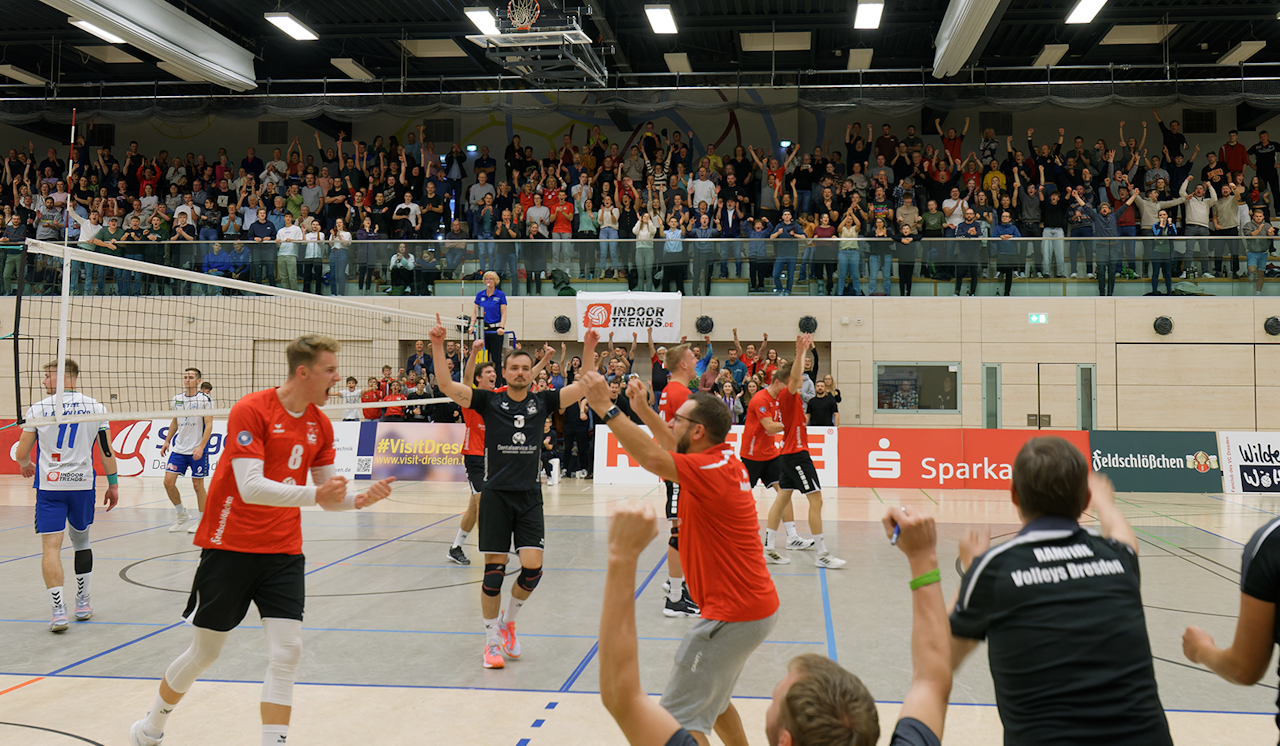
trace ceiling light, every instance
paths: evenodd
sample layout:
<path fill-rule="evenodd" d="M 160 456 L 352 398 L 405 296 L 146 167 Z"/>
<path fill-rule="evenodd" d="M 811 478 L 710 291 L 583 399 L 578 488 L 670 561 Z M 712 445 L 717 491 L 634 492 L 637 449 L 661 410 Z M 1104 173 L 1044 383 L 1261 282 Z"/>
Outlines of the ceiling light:
<path fill-rule="evenodd" d="M 1031 66 L 1039 68 L 1044 67 L 1051 67 L 1057 65 L 1065 54 L 1069 51 L 1069 44 L 1046 44 Z"/>
<path fill-rule="evenodd" d="M 352 79 L 365 81 L 372 80 L 377 76 L 351 58 L 331 58 L 330 62 L 337 68 L 346 74 Z"/>
<path fill-rule="evenodd" d="M 1220 58 L 1218 59 L 1216 64 L 1223 65 L 1237 65 L 1253 56 L 1267 46 L 1265 41 L 1243 41 L 1234 47 Z"/>
<path fill-rule="evenodd" d="M 482 34 L 491 35 L 495 35 L 499 33 L 496 20 L 490 8 L 486 7 L 469 7 L 464 10 L 466 16 L 475 24 Z"/>
<path fill-rule="evenodd" d="M 1065 22 L 1068 24 L 1085 24 L 1090 23 L 1106 3 L 1106 0 L 1079 0 L 1079 1 L 1068 16 Z"/>
<path fill-rule="evenodd" d="M 44 78 L 9 64 L 0 65 L 0 76 L 4 76 L 20 82 L 32 85 L 47 85 L 50 81 Z"/>
<path fill-rule="evenodd" d="M 757 33 L 740 33 L 740 44 L 742 52 L 806 51 L 811 49 L 811 32 Z"/>
<path fill-rule="evenodd" d="M 884 0 L 858 0 L 854 25 L 855 29 L 878 29 L 884 8 Z"/>
<path fill-rule="evenodd" d="M 693 71 L 687 53 L 665 53 L 664 57 L 668 70 L 672 73 L 692 73 Z"/>
<path fill-rule="evenodd" d="M 311 41 L 319 38 L 315 32 L 288 13 L 282 12 L 269 12 L 264 14 L 264 18 L 276 26 L 282 31 L 294 39 L 301 41 Z"/>
<path fill-rule="evenodd" d="M 1177 28 L 1177 24 L 1157 24 L 1153 25 L 1119 25 L 1113 26 L 1098 44 L 1104 45 L 1136 45 L 1157 44 L 1161 43 Z"/>
<path fill-rule="evenodd" d="M 644 5 L 645 12 L 654 34 L 676 34 L 678 31 L 670 5 Z"/>
<path fill-rule="evenodd" d="M 452 39 L 421 39 L 419 40 L 396 40 L 411 56 L 418 58 L 468 57 L 467 53 Z"/>
<path fill-rule="evenodd" d="M 860 70 L 867 70 L 871 68 L 871 65 L 873 53 L 873 49 L 850 49 L 848 53 L 848 65 L 847 69 L 851 71 Z"/>
<path fill-rule="evenodd" d="M 122 38 L 86 21 L 73 18 L 68 18 L 69 23 L 111 44 L 124 44 L 125 40 Z"/>
<path fill-rule="evenodd" d="M 204 76 L 182 65 L 166 60 L 162 60 L 156 63 L 159 68 L 182 80 L 187 82 L 198 83 L 205 82 Z"/>
<path fill-rule="evenodd" d="M 142 60 L 126 51 L 110 45 L 99 45 L 95 46 L 76 46 L 76 49 L 105 63 L 113 64 L 128 63 L 140 63 Z"/>

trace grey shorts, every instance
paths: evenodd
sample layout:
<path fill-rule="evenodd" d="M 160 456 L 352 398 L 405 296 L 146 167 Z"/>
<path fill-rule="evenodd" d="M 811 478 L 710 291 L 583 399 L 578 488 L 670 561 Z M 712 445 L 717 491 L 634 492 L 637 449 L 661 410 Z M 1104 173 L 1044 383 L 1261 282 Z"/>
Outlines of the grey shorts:
<path fill-rule="evenodd" d="M 681 642 L 661 703 L 685 730 L 710 734 L 718 717 L 728 708 L 733 690 L 748 658 L 767 637 L 777 622 L 776 612 L 766 618 L 749 622 L 725 622 L 707 619 L 696 620 Z"/>

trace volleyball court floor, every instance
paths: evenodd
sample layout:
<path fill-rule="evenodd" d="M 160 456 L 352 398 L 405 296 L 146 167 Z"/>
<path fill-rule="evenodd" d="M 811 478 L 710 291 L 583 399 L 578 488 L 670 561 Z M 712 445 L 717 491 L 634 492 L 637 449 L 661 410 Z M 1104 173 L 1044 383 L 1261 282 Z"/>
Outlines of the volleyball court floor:
<path fill-rule="evenodd" d="M 501 670 L 482 670 L 479 600 L 483 562 L 469 538 L 470 567 L 455 566 L 444 559 L 468 496 L 464 484 L 399 484 L 389 500 L 360 513 L 303 512 L 308 593 L 304 641 L 290 740 L 299 744 L 470 744 L 500 746 L 625 743 L 600 703 L 596 641 L 607 556 L 607 518 L 622 500 L 645 500 L 661 511 L 659 488 L 599 485 L 571 478 L 544 490 L 547 518 L 546 575 L 518 620 L 524 654 Z M 0 478 L 0 744 L 123 746 L 130 723 L 144 715 L 166 666 L 191 642 L 180 616 L 199 554 L 187 533 L 167 533 L 173 514 L 159 480 L 122 479 L 120 506 L 94 523 L 93 619 L 55 635 L 47 630 L 49 608 L 40 575 L 39 544 L 31 529 L 34 496 L 27 479 Z M 763 727 L 767 702 L 789 659 L 801 653 L 826 654 L 862 678 L 879 703 L 884 744 L 911 676 L 909 574 L 904 556 L 886 540 L 878 521 L 889 505 L 907 505 L 932 513 L 939 521 L 939 557 L 947 599 L 957 591 L 957 541 L 969 524 L 992 524 L 996 543 L 1018 529 L 1007 492 L 880 489 L 827 489 L 824 516 L 828 546 L 849 564 L 839 571 L 814 568 L 812 551 L 790 553 L 791 565 L 770 566 L 783 607 L 773 635 L 751 658 L 735 690 L 751 744 L 766 744 Z M 1144 602 L 1160 691 L 1178 744 L 1274 743 L 1275 675 L 1250 689 L 1233 686 L 1184 661 L 1180 639 L 1186 625 L 1200 625 L 1222 645 L 1232 639 L 1238 607 L 1241 548 L 1255 529 L 1280 512 L 1280 497 L 1128 493 L 1118 503 L 1139 533 Z M 165 743 L 204 746 L 259 743 L 258 699 L 267 652 L 254 609 L 231 636 L 219 660 L 193 688 L 169 722 Z M 642 557 L 636 579 L 641 685 L 655 695 L 663 690 L 675 650 L 691 621 L 661 615 L 666 543 L 657 539 Z M 956 674 L 944 742 L 963 745 L 1000 743 L 1000 725 L 983 647 Z M 774 494 L 757 488 L 757 503 L 762 522 Z M 64 544 L 64 564 L 71 582 L 71 550 Z M 182 481 L 187 504 L 195 505 L 188 481 Z"/>

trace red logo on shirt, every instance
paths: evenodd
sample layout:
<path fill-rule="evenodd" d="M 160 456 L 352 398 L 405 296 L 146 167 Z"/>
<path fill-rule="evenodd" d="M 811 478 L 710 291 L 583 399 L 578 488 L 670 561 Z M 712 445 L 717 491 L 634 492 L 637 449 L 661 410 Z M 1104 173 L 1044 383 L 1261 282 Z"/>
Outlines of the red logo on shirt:
<path fill-rule="evenodd" d="M 583 321 L 584 328 L 605 328 L 609 326 L 612 313 L 612 309 L 610 304 L 600 303 L 589 304 L 584 314 Z"/>

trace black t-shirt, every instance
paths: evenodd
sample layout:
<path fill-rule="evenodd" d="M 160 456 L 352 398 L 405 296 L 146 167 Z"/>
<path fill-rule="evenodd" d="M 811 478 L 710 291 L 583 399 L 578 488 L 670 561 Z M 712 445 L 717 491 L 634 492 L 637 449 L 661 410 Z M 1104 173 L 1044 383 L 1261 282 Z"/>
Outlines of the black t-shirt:
<path fill-rule="evenodd" d="M 823 396 L 816 396 L 809 401 L 808 408 L 811 426 L 834 426 L 834 416 L 838 411 L 838 405 L 833 396 L 827 394 Z"/>
<path fill-rule="evenodd" d="M 1247 152 L 1254 157 L 1258 172 L 1267 172 L 1275 170 L 1275 159 L 1277 146 L 1275 142 L 1270 142 L 1265 145 L 1258 143 L 1249 148 Z"/>
<path fill-rule="evenodd" d="M 560 391 L 528 393 L 522 401 L 511 400 L 508 392 L 496 393 L 475 388 L 472 392 L 471 408 L 481 414 L 485 424 L 486 487 L 497 490 L 526 491 L 537 489 L 541 461 L 539 453 L 542 441 L 545 421 L 560 404 Z"/>
<path fill-rule="evenodd" d="M 444 205 L 444 201 L 441 195 L 438 193 L 432 196 L 424 195 L 419 199 L 419 205 L 421 209 L 423 228 L 433 238 L 439 227 L 443 214 L 426 209 L 429 207 L 440 207 Z"/>
<path fill-rule="evenodd" d="M 1044 516 L 1029 522 L 1015 538 L 978 556 L 963 579 L 950 626 L 953 636 L 988 641 L 990 666 L 1006 744 L 1144 744 L 1168 746 L 1172 743 L 1157 689 L 1141 597 L 1138 558 L 1129 546 L 1088 533 L 1073 520 Z"/>
<path fill-rule="evenodd" d="M 1241 589 L 1244 594 L 1274 605 L 1280 598 L 1280 530 L 1280 519 L 1274 519 L 1255 532 L 1243 551 L 1241 578 Z M 1280 615 L 1276 616 L 1273 627 L 1273 640 L 1280 643 Z M 1280 714 L 1275 719 L 1280 726 Z"/>

